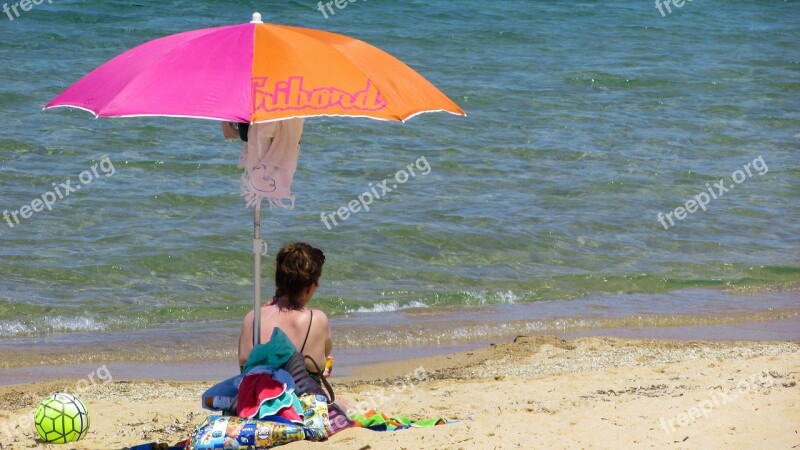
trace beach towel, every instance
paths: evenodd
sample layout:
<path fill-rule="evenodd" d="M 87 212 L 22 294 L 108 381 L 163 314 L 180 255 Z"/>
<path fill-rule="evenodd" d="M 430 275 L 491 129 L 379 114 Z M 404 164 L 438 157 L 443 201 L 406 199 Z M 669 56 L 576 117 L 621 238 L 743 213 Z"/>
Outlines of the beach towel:
<path fill-rule="evenodd" d="M 220 416 L 212 415 L 207 418 L 195 432 L 187 448 L 189 450 L 214 450 L 223 449 L 228 450 L 265 449 L 298 441 L 304 440 L 306 435 L 303 427 L 299 425 L 249 419 L 232 416 Z"/>
<path fill-rule="evenodd" d="M 216 450 L 220 449 L 231 450 L 260 450 L 282 445 L 301 440 L 322 441 L 328 437 L 330 428 L 326 398 L 322 396 L 303 395 L 300 399 L 303 411 L 301 423 L 293 423 L 284 419 L 264 420 L 249 419 L 232 416 L 211 415 L 200 425 L 192 436 L 187 447 L 188 450 Z"/>
<path fill-rule="evenodd" d="M 201 406 L 205 409 L 216 411 L 222 411 L 223 415 L 237 415 L 239 391 L 240 386 L 245 376 L 243 374 L 232 377 L 214 385 L 203 393 L 201 397 Z M 265 373 L 271 376 L 272 379 L 284 385 L 286 392 L 293 393 L 297 396 L 295 383 L 291 374 L 284 370 L 280 369 L 276 370 L 263 366 L 251 367 L 246 375 L 251 375 Z M 298 403 L 294 403 L 295 408 L 299 411 Z"/>
<path fill-rule="evenodd" d="M 257 366 L 265 366 L 269 368 L 277 369 L 282 368 L 297 351 L 297 349 L 285 333 L 280 328 L 275 327 L 271 336 L 268 342 L 254 347 L 249 356 L 243 368 L 243 374 L 247 373 Z"/>
<path fill-rule="evenodd" d="M 393 431 L 410 428 L 426 428 L 456 422 L 443 418 L 437 418 L 417 421 L 413 421 L 407 417 L 398 416 L 392 417 L 374 410 L 371 410 L 363 415 L 357 414 L 351 414 L 350 417 L 355 422 L 354 426 L 369 429 L 375 431 Z"/>
<path fill-rule="evenodd" d="M 271 416 L 275 416 L 302 423 L 301 416 L 303 412 L 299 400 L 292 389 L 287 389 L 286 384 L 276 380 L 268 373 L 248 373 L 241 381 L 238 392 L 237 416 L 246 418 L 267 419 Z"/>
<path fill-rule="evenodd" d="M 270 207 L 276 206 L 289 209 L 294 207 L 295 198 L 291 193 L 291 185 L 296 168 L 304 122 L 304 118 L 293 118 L 271 122 L 250 124 L 244 148 L 240 156 L 239 167 L 245 169 L 241 191 L 246 200 L 247 206 L 252 208 L 264 198 L 268 198 Z"/>

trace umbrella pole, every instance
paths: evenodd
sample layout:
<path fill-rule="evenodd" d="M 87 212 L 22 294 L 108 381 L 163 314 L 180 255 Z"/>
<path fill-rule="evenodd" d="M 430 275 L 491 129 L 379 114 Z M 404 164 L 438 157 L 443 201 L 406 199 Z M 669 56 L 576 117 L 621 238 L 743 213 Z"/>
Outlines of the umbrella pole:
<path fill-rule="evenodd" d="M 261 248 L 262 250 L 261 229 L 260 201 L 257 201 L 255 206 L 254 215 L 254 238 L 253 242 L 254 260 L 254 310 L 253 339 L 254 347 L 260 344 L 260 323 L 261 277 Z"/>

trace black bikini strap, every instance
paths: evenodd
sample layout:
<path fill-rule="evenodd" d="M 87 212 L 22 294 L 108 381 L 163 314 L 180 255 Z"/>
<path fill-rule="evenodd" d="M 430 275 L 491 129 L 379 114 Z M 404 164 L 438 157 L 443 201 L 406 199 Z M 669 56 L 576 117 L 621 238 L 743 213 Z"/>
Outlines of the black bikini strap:
<path fill-rule="evenodd" d="M 313 320 L 313 310 L 310 310 L 311 315 L 308 327 L 307 333 L 300 351 L 302 354 L 310 333 L 311 327 Z"/>

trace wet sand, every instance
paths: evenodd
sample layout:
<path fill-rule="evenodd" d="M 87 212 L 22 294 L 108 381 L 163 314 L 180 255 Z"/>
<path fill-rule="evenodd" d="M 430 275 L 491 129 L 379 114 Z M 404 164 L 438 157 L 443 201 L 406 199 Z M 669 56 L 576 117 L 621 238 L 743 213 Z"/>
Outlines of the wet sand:
<path fill-rule="evenodd" d="M 380 313 L 355 313 L 331 317 L 338 374 L 349 374 L 355 368 L 394 359 L 406 359 L 474 350 L 495 342 L 504 342 L 518 335 L 558 335 L 564 337 L 605 336 L 632 338 L 755 340 L 800 340 L 800 287 L 794 285 L 781 289 L 734 292 L 698 289 L 659 295 L 619 295 L 561 301 L 557 300 L 515 304 L 488 305 L 465 308 L 451 306 L 407 309 Z M 210 380 L 226 378 L 237 372 L 236 351 L 241 322 L 237 321 L 188 322 L 141 329 L 59 333 L 0 339 L 0 385 L 85 376 L 101 365 L 107 365 L 118 379 Z"/>
<path fill-rule="evenodd" d="M 407 415 L 416 418 L 446 417 L 460 422 L 434 428 L 382 433 L 360 429 L 346 430 L 324 443 L 293 443 L 285 448 L 399 449 L 404 448 L 598 448 L 792 448 L 800 443 L 800 342 L 631 340 L 599 337 L 567 339 L 528 336 L 475 351 L 393 362 L 359 368 L 351 376 L 332 378 L 339 397 L 355 407 L 375 407 L 391 415 Z M 82 449 L 119 448 L 149 441 L 176 442 L 185 438 L 208 413 L 199 407 L 199 395 L 212 382 L 138 381 L 96 381 L 79 385 L 93 421 L 88 437 L 70 448 Z M 34 430 L 20 420 L 31 413 L 38 399 L 57 390 L 76 390 L 79 380 L 56 381 L 0 387 L 0 441 L 3 449 L 64 448 L 36 443 Z"/>
<path fill-rule="evenodd" d="M 204 381 L 225 379 L 239 372 L 234 349 L 239 336 L 232 334 L 225 339 L 210 339 L 204 335 L 197 339 L 196 348 L 202 350 L 200 354 L 194 353 L 181 345 L 169 343 L 167 339 L 139 341 L 139 333 L 128 333 L 127 343 L 113 341 L 103 344 L 62 347 L 51 343 L 49 350 L 30 346 L 28 340 L 17 340 L 16 345 L 0 346 L 0 386 L 38 381 L 45 381 L 69 378 L 84 378 L 102 366 L 106 366 L 117 380 L 150 379 L 154 378 L 177 381 Z M 607 320 L 605 328 L 569 329 L 557 334 L 564 338 L 600 336 L 641 339 L 709 340 L 800 341 L 800 309 L 758 311 L 754 314 L 706 318 L 694 316 L 664 316 L 652 321 L 648 317 L 626 318 L 619 321 Z M 479 349 L 494 343 L 507 341 L 517 334 L 513 334 L 509 337 L 475 339 L 470 342 L 461 342 L 436 345 L 343 347 L 338 345 L 334 348 L 337 375 L 349 375 L 361 367 L 390 361 L 442 355 Z M 528 333 L 519 334 L 545 336 L 554 334 L 547 329 Z M 645 326 L 655 321 L 664 326 Z M 410 311 L 415 315 L 431 311 Z"/>

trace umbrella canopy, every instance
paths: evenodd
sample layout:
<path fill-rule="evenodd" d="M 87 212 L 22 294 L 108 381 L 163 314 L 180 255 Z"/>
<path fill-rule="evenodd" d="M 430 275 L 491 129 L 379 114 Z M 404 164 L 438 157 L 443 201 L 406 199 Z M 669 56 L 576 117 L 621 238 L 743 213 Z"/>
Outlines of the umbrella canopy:
<path fill-rule="evenodd" d="M 344 116 L 403 121 L 420 113 L 442 111 L 460 115 L 466 115 L 458 106 L 415 71 L 387 53 L 361 41 L 325 31 L 262 23 L 260 13 L 254 13 L 251 23 L 185 32 L 150 41 L 121 54 L 92 71 L 45 105 L 45 109 L 60 107 L 74 107 L 90 111 L 98 117 L 169 116 L 256 123 L 311 116 Z M 254 257 L 254 345 L 260 342 L 261 252 L 266 243 L 261 239 L 260 202 L 255 202 L 253 251 Z"/>
<path fill-rule="evenodd" d="M 63 106 L 85 109 L 99 117 L 168 116 L 202 118 L 238 122 L 264 122 L 294 117 L 327 116 L 350 116 L 403 121 L 419 113 L 439 111 L 465 115 L 459 107 L 413 69 L 387 53 L 362 41 L 326 31 L 263 23 L 257 12 L 250 23 L 185 32 L 150 41 L 123 53 L 89 73 L 47 104 L 45 109 Z"/>

